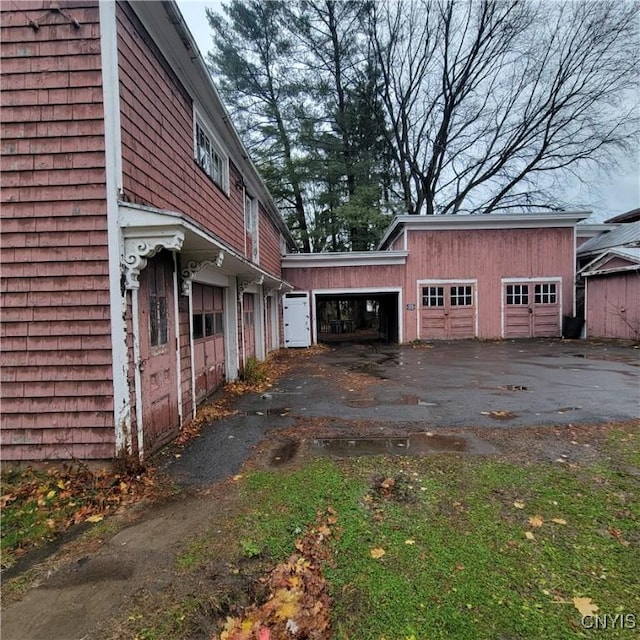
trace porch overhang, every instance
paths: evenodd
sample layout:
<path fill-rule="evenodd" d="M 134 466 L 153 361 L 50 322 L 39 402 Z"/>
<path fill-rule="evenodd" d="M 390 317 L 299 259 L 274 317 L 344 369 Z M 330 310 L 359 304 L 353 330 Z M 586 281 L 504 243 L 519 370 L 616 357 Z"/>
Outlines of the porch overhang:
<path fill-rule="evenodd" d="M 192 281 L 202 276 L 206 282 L 207 276 L 238 278 L 238 285 L 241 289 L 253 284 L 263 285 L 267 290 L 291 290 L 293 286 L 277 275 L 268 272 L 245 258 L 219 238 L 180 212 L 163 210 L 120 201 L 118 209 L 118 220 L 123 239 L 121 259 L 127 289 L 138 289 L 140 271 L 145 268 L 147 260 L 163 249 L 179 252 L 181 257 L 182 293 L 189 295 Z"/>

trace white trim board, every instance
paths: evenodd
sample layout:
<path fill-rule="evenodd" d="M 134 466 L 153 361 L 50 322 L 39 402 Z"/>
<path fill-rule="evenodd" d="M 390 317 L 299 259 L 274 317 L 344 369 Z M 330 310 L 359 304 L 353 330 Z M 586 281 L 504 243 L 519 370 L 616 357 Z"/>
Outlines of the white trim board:
<path fill-rule="evenodd" d="M 121 289 L 121 255 L 123 242 L 119 222 L 119 208 L 118 199 L 122 189 L 122 158 L 116 12 L 115 1 L 106 0 L 99 3 L 100 38 L 104 121 L 106 194 L 109 286 L 112 372 L 115 442 L 114 457 L 124 450 L 132 453 L 132 425 L 126 319 L 127 300 Z"/>

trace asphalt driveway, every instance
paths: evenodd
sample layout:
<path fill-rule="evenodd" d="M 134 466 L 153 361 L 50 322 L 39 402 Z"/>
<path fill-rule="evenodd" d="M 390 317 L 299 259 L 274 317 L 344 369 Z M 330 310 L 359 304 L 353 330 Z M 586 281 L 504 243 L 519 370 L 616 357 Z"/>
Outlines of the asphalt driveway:
<path fill-rule="evenodd" d="M 180 483 L 201 485 L 215 482 L 236 473 L 253 448 L 271 433 L 300 433 L 301 440 L 312 425 L 326 437 L 332 435 L 348 437 L 356 429 L 360 437 L 422 432 L 439 433 L 472 427 L 476 435 L 483 427 L 513 429 L 530 426 L 592 424 L 638 419 L 640 412 L 640 349 L 631 345 L 580 341 L 542 340 L 487 342 L 463 341 L 400 346 L 373 344 L 337 344 L 312 353 L 291 350 L 285 355 L 293 361 L 290 371 L 265 393 L 247 394 L 238 399 L 236 414 L 206 427 L 199 438 L 190 443 L 178 458 L 168 453 L 166 468 Z"/>

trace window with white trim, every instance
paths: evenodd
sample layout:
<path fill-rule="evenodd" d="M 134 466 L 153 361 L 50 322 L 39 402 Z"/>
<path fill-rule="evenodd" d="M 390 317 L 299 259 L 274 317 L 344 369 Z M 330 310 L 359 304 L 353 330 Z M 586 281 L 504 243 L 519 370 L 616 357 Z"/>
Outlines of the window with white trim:
<path fill-rule="evenodd" d="M 525 284 L 513 284 L 511 285 L 507 285 L 506 290 L 506 305 L 527 305 L 529 302 L 529 287 Z"/>
<path fill-rule="evenodd" d="M 228 192 L 228 185 L 229 163 L 228 158 L 209 129 L 200 117 L 196 113 L 195 117 L 194 138 L 194 155 L 196 162 L 211 179 L 216 184 L 226 193 Z"/>
<path fill-rule="evenodd" d="M 450 302 L 451 306 L 472 306 L 472 288 L 469 284 L 464 286 L 452 286 L 450 289 Z"/>
<path fill-rule="evenodd" d="M 544 283 L 535 285 L 535 304 L 557 304 L 557 291 L 555 283 Z"/>
<path fill-rule="evenodd" d="M 444 306 L 444 287 L 430 286 L 422 287 L 422 303 L 423 307 L 440 307 Z"/>

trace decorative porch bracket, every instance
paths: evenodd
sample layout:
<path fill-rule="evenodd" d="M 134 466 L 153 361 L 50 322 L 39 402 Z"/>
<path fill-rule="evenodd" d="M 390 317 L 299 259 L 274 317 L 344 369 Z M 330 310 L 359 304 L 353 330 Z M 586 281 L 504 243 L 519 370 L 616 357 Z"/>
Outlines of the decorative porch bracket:
<path fill-rule="evenodd" d="M 240 300 L 242 296 L 245 291 L 250 285 L 255 284 L 259 286 L 263 284 L 264 280 L 264 275 L 260 275 L 258 278 L 252 279 L 248 279 L 252 277 L 250 276 L 245 278 L 239 281 L 238 286 L 238 299 Z"/>
<path fill-rule="evenodd" d="M 192 292 L 192 285 L 194 277 L 207 266 L 215 266 L 219 268 L 222 266 L 225 256 L 224 252 L 221 249 L 214 260 L 206 259 L 198 261 L 194 260 L 189 261 L 186 266 L 182 271 L 182 295 L 186 296 L 190 296 Z"/>
<path fill-rule="evenodd" d="M 148 259 L 156 255 L 160 250 L 165 249 L 173 251 L 180 251 L 184 241 L 184 232 L 176 227 L 155 230 L 141 229 L 137 232 L 130 229 L 125 230 L 123 263 L 126 289 L 139 289 L 139 274 L 146 266 Z"/>

